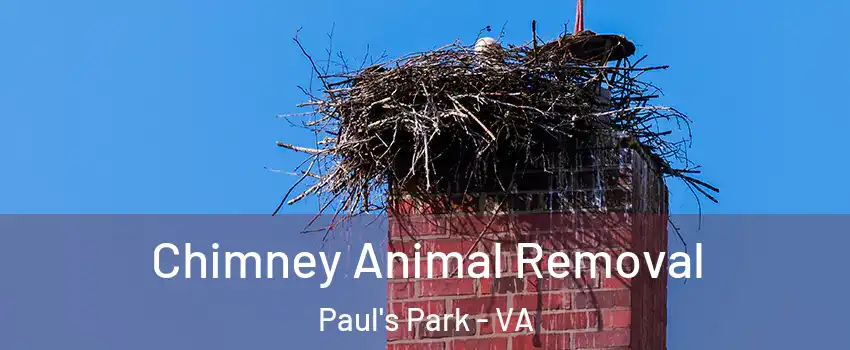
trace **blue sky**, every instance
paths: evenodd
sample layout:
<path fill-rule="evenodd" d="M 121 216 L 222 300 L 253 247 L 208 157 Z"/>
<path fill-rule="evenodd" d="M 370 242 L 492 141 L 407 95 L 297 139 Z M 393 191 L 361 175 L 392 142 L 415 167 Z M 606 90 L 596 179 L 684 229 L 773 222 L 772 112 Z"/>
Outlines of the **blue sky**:
<path fill-rule="evenodd" d="M 5 1 L 0 6 L 0 78 L 0 150 L 3 160 L 1 213 L 269 213 L 294 178 L 265 171 L 264 167 L 291 169 L 299 159 L 273 145 L 279 139 L 310 141 L 308 136 L 274 116 L 293 111 L 302 98 L 295 85 L 309 83 L 309 68 L 290 39 L 297 28 L 303 27 L 302 37 L 312 52 L 320 55 L 327 45 L 326 33 L 336 24 L 335 47 L 352 56 L 361 56 L 366 48 L 392 56 L 438 46 L 458 38 L 470 44 L 482 27 L 507 25 L 507 42 L 517 43 L 528 38 L 531 19 L 539 21 L 541 36 L 553 38 L 574 15 L 574 1 L 516 3 L 505 1 L 326 1 L 304 2 L 266 1 L 32 1 Z M 836 1 L 808 1 L 805 5 L 787 1 L 633 1 L 591 0 L 587 2 L 586 26 L 594 31 L 626 34 L 639 45 L 639 54 L 649 54 L 648 63 L 672 65 L 670 70 L 649 76 L 667 93 L 664 102 L 676 106 L 694 118 L 695 142 L 690 155 L 705 167 L 705 178 L 721 188 L 721 203 L 703 208 L 708 213 L 850 213 L 849 189 L 836 180 L 843 177 L 844 140 L 850 121 L 839 107 L 846 70 L 831 67 L 847 50 L 842 44 L 847 3 Z M 671 209 L 678 213 L 696 213 L 697 206 L 684 187 L 671 185 Z M 286 209 L 290 212 L 311 212 L 312 204 Z"/>

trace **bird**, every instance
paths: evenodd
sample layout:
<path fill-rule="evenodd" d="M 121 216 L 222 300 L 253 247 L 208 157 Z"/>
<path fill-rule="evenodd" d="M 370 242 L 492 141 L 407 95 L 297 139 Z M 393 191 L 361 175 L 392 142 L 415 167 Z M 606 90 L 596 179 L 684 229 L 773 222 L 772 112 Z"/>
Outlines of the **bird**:
<path fill-rule="evenodd" d="M 477 40 L 474 46 L 474 52 L 477 54 L 481 54 L 485 52 L 489 51 L 494 48 L 501 50 L 501 46 L 494 38 L 490 37 L 482 37 Z"/>
<path fill-rule="evenodd" d="M 504 64 L 505 56 L 505 52 L 501 45 L 494 39 L 490 37 L 482 37 L 476 41 L 474 46 L 475 60 L 477 64 L 482 68 L 487 68 L 491 69 L 500 67 Z"/>

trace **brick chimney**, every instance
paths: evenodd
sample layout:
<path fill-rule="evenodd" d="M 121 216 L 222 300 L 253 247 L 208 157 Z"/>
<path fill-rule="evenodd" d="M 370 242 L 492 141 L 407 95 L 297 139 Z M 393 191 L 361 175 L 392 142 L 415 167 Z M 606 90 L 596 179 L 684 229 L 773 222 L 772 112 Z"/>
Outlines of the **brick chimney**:
<path fill-rule="evenodd" d="M 634 252 L 640 257 L 644 251 L 655 255 L 667 249 L 667 191 L 656 164 L 639 149 L 615 141 L 611 147 L 577 149 L 564 156 L 559 166 L 537 171 L 526 170 L 511 191 L 493 192 L 483 191 L 442 201 L 450 205 L 439 206 L 399 194 L 395 196 L 390 212 L 389 251 L 406 252 L 412 257 L 415 243 L 420 243 L 423 260 L 426 252 L 456 252 L 466 256 L 472 250 L 494 255 L 494 243 L 502 245 L 501 278 L 463 279 L 391 278 L 388 282 L 388 311 L 404 318 L 409 308 L 421 308 L 430 313 L 451 313 L 456 309 L 471 315 L 470 319 L 487 319 L 487 322 L 468 322 L 469 330 L 427 331 L 423 323 L 410 326 L 402 319 L 397 331 L 387 333 L 387 350 L 514 349 L 614 349 L 657 350 L 666 348 L 666 326 L 667 266 L 665 261 L 659 279 L 649 278 L 645 264 L 636 276 L 626 281 L 618 276 L 589 278 L 539 278 L 530 271 L 516 271 L 516 242 L 539 243 L 547 251 Z M 501 329 L 496 309 L 506 315 L 508 307 L 516 309 L 512 321 L 517 323 L 517 308 L 527 308 L 535 330 Z M 425 261 L 411 262 L 409 268 L 416 263 L 424 267 Z"/>

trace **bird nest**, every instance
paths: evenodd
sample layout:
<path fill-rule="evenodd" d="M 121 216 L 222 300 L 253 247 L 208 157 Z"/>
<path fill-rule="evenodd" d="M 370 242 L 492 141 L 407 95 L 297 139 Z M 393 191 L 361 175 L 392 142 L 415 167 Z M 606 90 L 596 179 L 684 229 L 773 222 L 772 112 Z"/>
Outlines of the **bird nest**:
<path fill-rule="evenodd" d="M 318 135 L 316 145 L 308 147 L 278 141 L 279 146 L 307 155 L 294 173 L 300 177 L 281 203 L 293 204 L 311 196 L 320 198 L 322 213 L 330 212 L 343 217 L 386 210 L 388 196 L 402 194 L 419 199 L 480 192 L 511 192 L 522 180 L 526 169 L 551 169 L 561 155 L 603 139 L 615 141 L 612 147 L 639 148 L 665 176 L 682 179 L 695 194 L 701 194 L 713 201 L 717 189 L 693 177 L 698 167 L 688 160 L 686 150 L 690 141 L 690 118 L 673 108 L 652 103 L 661 95 L 659 89 L 641 78 L 647 71 L 664 70 L 666 66 L 640 66 L 642 59 L 630 61 L 635 46 L 621 36 L 600 36 L 586 31 L 577 35 L 565 35 L 549 42 L 532 41 L 524 45 L 475 47 L 457 43 L 351 70 L 343 61 L 331 66 L 343 67 L 336 73 L 320 68 L 295 37 L 296 42 L 310 62 L 322 85 L 318 91 L 303 89 L 309 100 L 299 106 L 313 109 L 300 124 Z"/>

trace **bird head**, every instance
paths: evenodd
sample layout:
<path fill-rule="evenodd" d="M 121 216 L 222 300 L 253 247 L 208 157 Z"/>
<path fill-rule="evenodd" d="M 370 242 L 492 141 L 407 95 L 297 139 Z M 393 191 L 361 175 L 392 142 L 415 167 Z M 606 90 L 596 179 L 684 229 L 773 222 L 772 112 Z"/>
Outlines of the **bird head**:
<path fill-rule="evenodd" d="M 481 54 L 487 51 L 494 49 L 501 49 L 501 45 L 494 39 L 490 37 L 484 37 L 477 40 L 474 46 L 474 52 L 477 54 Z"/>

